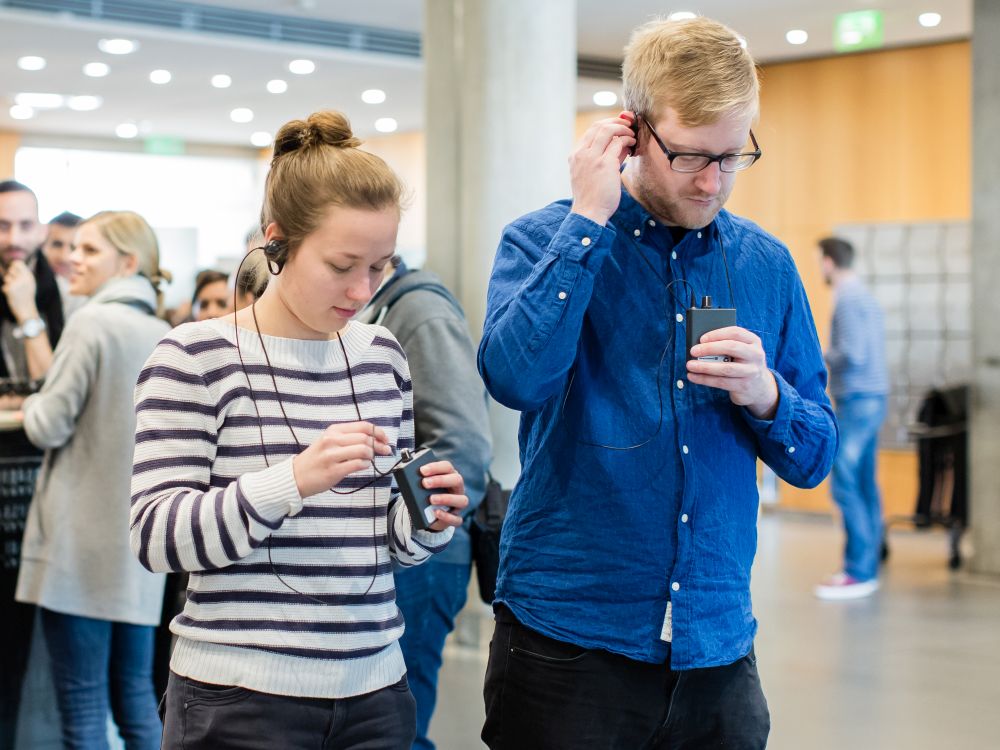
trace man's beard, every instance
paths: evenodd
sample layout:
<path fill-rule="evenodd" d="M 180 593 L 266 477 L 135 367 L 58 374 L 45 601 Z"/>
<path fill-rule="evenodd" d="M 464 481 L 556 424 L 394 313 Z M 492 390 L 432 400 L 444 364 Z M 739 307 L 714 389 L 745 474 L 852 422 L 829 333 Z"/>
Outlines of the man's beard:
<path fill-rule="evenodd" d="M 720 191 L 711 204 L 699 207 L 683 197 L 667 198 L 648 188 L 644 180 L 640 179 L 634 182 L 638 193 L 636 197 L 647 210 L 666 224 L 683 227 L 687 229 L 701 229 L 713 221 L 730 195 L 732 188 Z"/>

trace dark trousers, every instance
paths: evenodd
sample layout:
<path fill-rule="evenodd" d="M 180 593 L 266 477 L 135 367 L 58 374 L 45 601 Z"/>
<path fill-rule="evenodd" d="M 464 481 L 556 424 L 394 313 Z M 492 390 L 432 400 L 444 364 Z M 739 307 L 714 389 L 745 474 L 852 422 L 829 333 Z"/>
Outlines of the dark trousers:
<path fill-rule="evenodd" d="M 414 738 L 415 714 L 414 702 L 405 676 L 396 684 L 368 694 L 337 700 L 282 696 L 259 692 L 240 687 L 227 687 L 198 682 L 171 672 L 165 699 L 164 728 L 161 750 L 290 750 L 409 750 Z"/>
<path fill-rule="evenodd" d="M 0 711 L 0 750 L 14 750 L 22 685 L 26 671 L 36 610 L 34 606 L 15 602 L 14 593 L 18 573 L 16 569 L 0 571 L 0 645 Z"/>
<path fill-rule="evenodd" d="M 600 650 L 590 650 L 548 638 L 518 623 L 508 608 L 498 604 L 495 633 L 491 645 L 484 690 L 486 717 L 481 739 L 493 750 L 578 750 L 585 747 L 606 750 L 700 750 L 717 746 L 735 750 L 759 750 L 766 747 L 770 724 L 768 709 L 760 684 L 754 652 L 728 666 L 673 672 L 668 666 L 642 663 Z"/>

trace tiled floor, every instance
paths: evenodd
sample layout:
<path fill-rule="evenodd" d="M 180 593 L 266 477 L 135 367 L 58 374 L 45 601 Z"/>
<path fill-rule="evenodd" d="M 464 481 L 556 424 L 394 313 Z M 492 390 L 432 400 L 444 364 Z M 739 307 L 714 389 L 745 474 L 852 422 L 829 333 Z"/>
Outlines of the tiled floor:
<path fill-rule="evenodd" d="M 883 576 L 883 588 L 873 599 L 851 602 L 822 602 L 812 597 L 812 585 L 837 567 L 840 532 L 830 523 L 783 515 L 768 515 L 762 519 L 753 588 L 760 629 L 757 641 L 758 663 L 772 716 L 771 750 L 995 750 L 1000 747 L 1000 582 L 982 582 L 947 570 L 947 539 L 943 533 L 891 532 L 892 555 Z M 439 705 L 430 733 L 440 750 L 467 750 L 484 747 L 478 739 L 483 714 L 481 687 L 491 623 L 468 616 L 456 639 L 471 643 L 482 632 L 479 646 L 451 645 L 443 669 Z"/>
<path fill-rule="evenodd" d="M 1000 748 L 1000 582 L 981 581 L 947 571 L 946 535 L 899 530 L 892 533 L 892 556 L 883 576 L 883 589 L 872 599 L 853 602 L 821 602 L 812 597 L 812 585 L 837 566 L 841 534 L 831 523 L 784 515 L 770 515 L 762 518 L 753 586 L 760 631 L 757 641 L 758 663 L 772 715 L 771 750 L 993 750 Z M 472 750 L 483 747 L 478 738 L 483 716 L 481 689 L 492 625 L 489 609 L 474 600 L 465 612 L 448 648 L 442 674 L 438 708 L 430 733 L 441 750 Z M 42 681 L 28 687 L 30 721 L 22 726 L 20 749 L 57 747 L 55 713 Z"/>

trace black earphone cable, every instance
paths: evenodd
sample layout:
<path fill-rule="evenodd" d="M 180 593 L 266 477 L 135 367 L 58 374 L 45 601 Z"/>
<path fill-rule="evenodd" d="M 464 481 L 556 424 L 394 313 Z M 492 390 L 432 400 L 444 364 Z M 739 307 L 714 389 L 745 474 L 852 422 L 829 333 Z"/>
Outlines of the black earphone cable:
<path fill-rule="evenodd" d="M 257 336 L 274 389 L 276 399 L 285 423 L 299 452 L 304 450 L 285 410 L 276 381 L 275 375 L 263 339 L 256 313 L 256 300 L 251 306 L 251 311 Z M 271 466 L 263 434 L 263 423 L 252 384 L 243 359 L 239 339 L 239 332 L 236 320 L 236 292 L 234 286 L 234 303 L 233 322 L 235 330 L 235 342 L 240 365 L 247 383 L 251 401 L 255 410 L 263 457 L 266 467 Z M 380 479 L 390 474 L 404 459 L 399 459 L 386 472 L 379 472 L 372 457 L 370 464 L 375 476 L 368 482 L 350 490 L 341 491 L 331 487 L 333 493 L 343 495 L 353 494 L 372 486 L 372 537 L 374 543 L 377 533 L 377 489 L 374 485 Z M 276 569 L 272 554 L 272 536 L 268 535 L 266 543 L 269 564 L 272 572 L 283 585 L 296 594 L 323 605 L 329 603 L 297 589 L 287 582 Z M 359 421 L 363 421 L 354 383 L 352 370 L 342 337 L 338 331 L 337 338 L 343 354 L 355 410 Z M 363 596 L 368 596 L 378 575 L 378 544 L 374 549 L 375 561 L 371 580 Z M 251 253 L 247 253 L 237 270 L 237 279 L 239 273 Z M 371 440 L 374 453 L 374 433 Z M 266 251 L 263 247 L 253 249 L 258 250 Z"/>
<path fill-rule="evenodd" d="M 670 334 L 658 360 L 656 383 L 659 411 L 657 425 L 653 433 L 646 439 L 633 445 L 625 446 L 615 446 L 576 439 L 577 444 L 616 451 L 626 451 L 638 449 L 651 443 L 661 431 L 663 422 L 664 408 L 662 389 L 662 376 L 663 362 L 675 339 L 676 328 L 672 326 Z M 626 232 L 617 227 L 615 228 L 635 246 L 639 258 L 649 267 L 655 278 L 661 282 L 669 296 L 683 309 L 684 303 L 671 288 L 676 284 L 686 285 L 691 295 L 693 308 L 695 295 L 693 286 L 685 279 L 676 279 L 668 283 L 645 255 L 637 242 Z M 731 283 L 727 259 L 721 230 L 716 226 L 716 232 L 719 242 L 731 304 L 735 307 L 735 299 Z M 570 374 L 565 393 L 560 406 L 560 421 L 564 422 L 565 410 L 576 376 L 575 367 Z M 668 306 L 669 298 L 664 298 L 664 316 L 666 323 L 670 325 L 670 316 Z"/>

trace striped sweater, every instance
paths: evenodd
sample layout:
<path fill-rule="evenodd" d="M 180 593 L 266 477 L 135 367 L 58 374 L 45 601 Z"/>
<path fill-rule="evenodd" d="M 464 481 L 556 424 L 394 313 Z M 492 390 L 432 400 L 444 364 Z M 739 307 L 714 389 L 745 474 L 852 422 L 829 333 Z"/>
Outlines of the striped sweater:
<path fill-rule="evenodd" d="M 160 343 L 142 370 L 135 393 L 137 425 L 132 484 L 131 543 L 141 563 L 151 571 L 191 571 L 185 609 L 170 625 L 178 638 L 170 669 L 193 679 L 276 694 L 336 699 L 371 692 L 398 681 L 406 670 L 398 643 L 404 626 L 396 605 L 391 564 L 416 565 L 447 545 L 452 532 L 415 531 L 389 475 L 350 495 L 328 490 L 305 499 L 299 496 L 291 464 L 299 449 L 281 414 L 282 404 L 301 445 L 310 445 L 329 424 L 358 421 L 340 343 L 264 337 L 280 396 L 279 401 L 256 334 L 216 319 L 177 327 Z M 351 322 L 342 333 L 363 419 L 384 428 L 397 456 L 376 457 L 378 470 L 385 473 L 398 459 L 399 450 L 414 447 L 411 385 L 405 355 L 391 334 L 383 327 Z M 341 492 L 367 485 L 375 475 L 370 468 L 347 477 L 336 489 Z M 233 343 L 238 334 L 245 371 Z M 248 376 L 260 415 L 259 421 L 248 387 Z"/>

